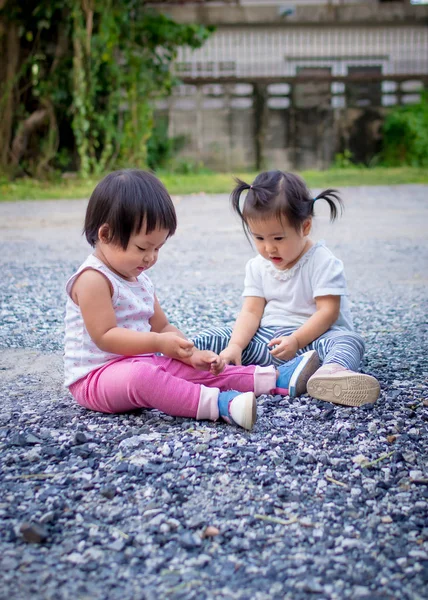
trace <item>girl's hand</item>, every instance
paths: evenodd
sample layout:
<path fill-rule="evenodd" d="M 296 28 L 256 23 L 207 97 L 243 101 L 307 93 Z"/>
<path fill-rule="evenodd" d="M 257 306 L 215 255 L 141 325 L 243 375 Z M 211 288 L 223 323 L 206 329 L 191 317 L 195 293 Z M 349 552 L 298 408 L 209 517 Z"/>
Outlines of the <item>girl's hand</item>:
<path fill-rule="evenodd" d="M 211 374 L 216 376 L 220 374 L 224 369 L 226 365 L 225 361 L 219 356 L 215 355 L 216 357 L 211 364 L 210 370 Z"/>
<path fill-rule="evenodd" d="M 225 364 L 242 365 L 242 349 L 238 345 L 234 344 L 229 344 L 220 354 L 220 356 L 223 360 Z"/>
<path fill-rule="evenodd" d="M 210 371 L 213 375 L 217 375 L 223 371 L 225 366 L 225 362 L 218 355 L 211 351 L 205 350 L 200 350 L 194 349 L 194 350 L 189 362 L 195 368 L 201 370 L 206 370 Z"/>
<path fill-rule="evenodd" d="M 268 344 L 269 348 L 275 346 L 270 352 L 271 355 L 278 359 L 287 361 L 294 358 L 299 348 L 298 342 L 295 336 L 291 335 L 272 339 Z"/>
<path fill-rule="evenodd" d="M 194 343 L 172 332 L 159 333 L 158 342 L 158 351 L 170 358 L 179 360 L 191 358 L 194 351 Z"/>

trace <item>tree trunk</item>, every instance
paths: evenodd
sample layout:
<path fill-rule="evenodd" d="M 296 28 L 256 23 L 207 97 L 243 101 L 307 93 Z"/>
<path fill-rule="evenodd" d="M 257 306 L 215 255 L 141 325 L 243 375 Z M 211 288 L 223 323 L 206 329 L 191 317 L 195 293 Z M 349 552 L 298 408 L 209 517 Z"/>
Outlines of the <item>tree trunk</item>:
<path fill-rule="evenodd" d="M 0 55 L 5 58 L 0 63 L 0 167 L 6 168 L 10 162 L 10 144 L 12 136 L 13 126 L 14 109 L 16 105 L 16 82 L 19 65 L 19 61 L 20 47 L 18 29 L 15 23 L 7 23 L 3 21 L 1 24 L 0 35 Z"/>
<path fill-rule="evenodd" d="M 47 109 L 43 108 L 35 111 L 21 124 L 12 144 L 11 153 L 11 163 L 14 167 L 18 166 L 21 159 L 24 154 L 27 147 L 30 135 L 48 122 L 49 115 Z"/>

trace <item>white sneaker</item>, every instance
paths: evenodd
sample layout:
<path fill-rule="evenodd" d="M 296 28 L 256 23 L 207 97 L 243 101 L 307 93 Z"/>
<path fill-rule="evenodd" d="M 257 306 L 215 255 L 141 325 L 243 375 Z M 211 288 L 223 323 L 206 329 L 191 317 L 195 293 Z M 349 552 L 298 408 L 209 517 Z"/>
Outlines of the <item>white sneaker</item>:
<path fill-rule="evenodd" d="M 343 366 L 336 364 L 328 364 L 318 369 L 309 379 L 307 385 L 308 394 L 314 398 L 331 402 L 347 406 L 359 406 L 369 403 L 373 403 L 378 399 L 380 392 L 380 386 L 378 381 L 372 376 L 345 369 Z"/>
<path fill-rule="evenodd" d="M 256 420 L 256 400 L 254 392 L 246 392 L 242 393 L 235 391 L 228 391 L 226 392 L 221 392 L 218 399 L 219 415 L 222 419 L 229 423 L 237 425 L 244 428 L 244 429 L 251 430 Z"/>

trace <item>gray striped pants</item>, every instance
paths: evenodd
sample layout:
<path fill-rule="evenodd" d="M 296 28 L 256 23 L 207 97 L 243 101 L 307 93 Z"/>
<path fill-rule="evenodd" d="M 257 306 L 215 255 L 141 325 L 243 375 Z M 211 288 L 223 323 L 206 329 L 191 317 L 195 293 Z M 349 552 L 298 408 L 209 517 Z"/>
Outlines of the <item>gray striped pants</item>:
<path fill-rule="evenodd" d="M 306 346 L 298 351 L 298 355 L 310 350 L 316 350 L 322 364 L 337 363 L 353 371 L 358 371 L 364 352 L 364 342 L 360 335 L 354 332 L 346 330 L 329 330 Z M 242 354 L 242 365 L 248 365 L 253 364 L 261 366 L 267 366 L 271 365 L 278 366 L 284 362 L 273 357 L 270 353 L 267 344 L 271 339 L 281 336 L 287 336 L 295 332 L 297 328 L 260 327 Z M 205 331 L 193 338 L 194 345 L 201 350 L 210 350 L 218 354 L 227 347 L 231 337 L 232 327 L 223 327 L 219 328 L 215 327 Z"/>

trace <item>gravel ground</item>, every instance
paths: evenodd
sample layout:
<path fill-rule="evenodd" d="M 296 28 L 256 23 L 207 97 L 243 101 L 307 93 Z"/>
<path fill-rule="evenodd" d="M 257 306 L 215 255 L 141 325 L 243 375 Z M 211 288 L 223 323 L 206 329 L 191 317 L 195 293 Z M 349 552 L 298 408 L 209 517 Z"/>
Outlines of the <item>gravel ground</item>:
<path fill-rule="evenodd" d="M 173 418 L 154 411 L 105 416 L 80 409 L 62 387 L 61 356 L 65 280 L 89 252 L 79 235 L 86 203 L 82 201 L 0 203 L 0 345 L 1 351 L 0 380 L 0 597 L 10 599 L 88 600 L 229 599 L 312 599 L 421 600 L 428 596 L 427 337 L 427 185 L 346 189 L 343 193 L 347 209 L 341 222 L 331 226 L 321 206 L 313 238 L 323 238 L 345 262 L 356 324 L 368 344 L 364 369 L 378 376 L 383 392 L 374 407 L 344 408 L 305 397 L 298 399 L 264 396 L 258 400 L 258 420 L 251 434 L 224 424 Z M 190 335 L 211 324 L 231 323 L 239 307 L 244 265 L 252 253 L 235 218 L 229 212 L 226 196 L 200 195 L 176 199 L 180 227 L 152 273 L 161 302 L 171 320 Z"/>

